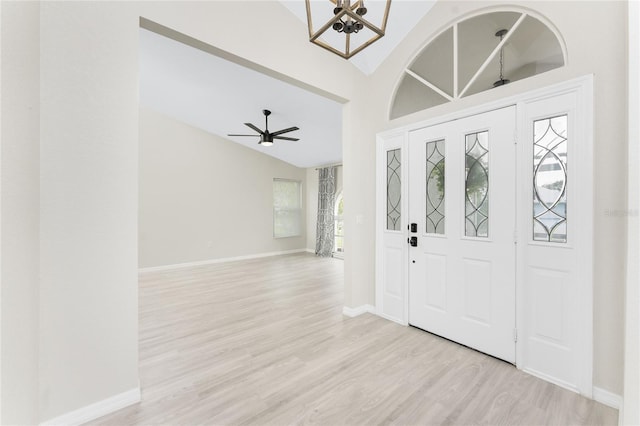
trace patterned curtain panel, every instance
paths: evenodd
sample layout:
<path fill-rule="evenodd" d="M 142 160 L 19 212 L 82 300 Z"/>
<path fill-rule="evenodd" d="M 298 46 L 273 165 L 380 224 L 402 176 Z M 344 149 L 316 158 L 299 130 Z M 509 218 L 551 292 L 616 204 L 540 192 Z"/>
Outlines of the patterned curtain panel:
<path fill-rule="evenodd" d="M 336 167 L 326 167 L 319 170 L 318 212 L 317 217 L 316 244 L 316 255 L 325 257 L 332 256 L 334 243 L 334 215 L 336 175 Z"/>

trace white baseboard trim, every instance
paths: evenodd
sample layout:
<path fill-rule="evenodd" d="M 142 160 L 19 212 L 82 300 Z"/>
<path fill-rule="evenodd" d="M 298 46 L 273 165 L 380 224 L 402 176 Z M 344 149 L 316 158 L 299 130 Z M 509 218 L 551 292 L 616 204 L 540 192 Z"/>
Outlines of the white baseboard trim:
<path fill-rule="evenodd" d="M 134 404 L 140 402 L 141 398 L 140 388 L 138 387 L 113 396 L 73 411 L 42 423 L 41 426 L 71 426 L 80 425 Z"/>
<path fill-rule="evenodd" d="M 547 374 L 538 371 L 530 368 L 522 368 L 522 371 L 539 378 L 548 382 L 556 385 L 573 392 L 580 394 L 580 391 L 575 385 L 571 384 Z M 588 397 L 590 396 L 584 395 L 582 395 Z"/>
<path fill-rule="evenodd" d="M 396 323 L 403 326 L 408 326 L 408 323 L 403 322 L 402 320 L 388 315 L 381 312 L 373 312 L 377 315 L 385 319 Z"/>
<path fill-rule="evenodd" d="M 350 317 L 355 317 L 365 313 L 370 313 L 375 314 L 375 307 L 371 305 L 367 304 L 366 305 L 362 305 L 354 308 L 352 308 L 345 306 L 343 308 L 343 315 Z"/>
<path fill-rule="evenodd" d="M 249 255 L 225 258 L 212 259 L 200 261 L 182 263 L 152 267 L 139 268 L 137 272 L 142 273 L 165 271 L 184 268 L 230 262 L 235 261 L 255 259 L 274 256 L 290 254 L 307 252 L 307 249 L 297 249 L 293 250 L 262 253 Z"/>
<path fill-rule="evenodd" d="M 623 402 L 623 397 L 607 390 L 593 386 L 593 398 L 594 400 L 617 410 L 621 410 Z"/>
<path fill-rule="evenodd" d="M 304 250 L 308 253 L 315 254 L 315 250 L 307 248 L 307 249 Z"/>

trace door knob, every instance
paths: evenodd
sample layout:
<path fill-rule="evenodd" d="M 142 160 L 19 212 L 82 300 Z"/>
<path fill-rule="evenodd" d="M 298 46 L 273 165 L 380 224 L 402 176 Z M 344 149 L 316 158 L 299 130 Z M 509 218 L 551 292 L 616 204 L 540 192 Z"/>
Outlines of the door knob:
<path fill-rule="evenodd" d="M 418 237 L 415 236 L 408 238 L 407 241 L 412 247 L 417 247 L 418 243 L 417 238 Z"/>

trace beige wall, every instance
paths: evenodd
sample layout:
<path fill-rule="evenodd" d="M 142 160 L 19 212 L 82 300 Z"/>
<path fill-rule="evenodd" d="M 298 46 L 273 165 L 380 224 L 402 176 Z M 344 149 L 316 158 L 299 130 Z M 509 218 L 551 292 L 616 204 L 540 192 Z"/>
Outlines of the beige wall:
<path fill-rule="evenodd" d="M 138 95 L 138 15 L 133 5 L 125 3 L 61 2 L 42 2 L 40 13 L 40 192 L 40 218 L 41 236 L 40 289 L 39 390 L 40 420 L 47 420 L 70 411 L 138 387 L 137 243 Z"/>
<path fill-rule="evenodd" d="M 0 391 L 2 398 L 0 424 L 37 423 L 38 319 L 39 216 L 39 112 L 40 89 L 39 80 L 39 46 L 40 38 L 39 25 L 40 5 L 35 2 L 20 4 L 16 2 L 2 2 L 1 41 L 2 70 L 1 83 L 2 92 L 1 161 L 1 244 L 0 279 L 2 284 L 1 313 L 1 370 Z"/>
<path fill-rule="evenodd" d="M 14 193 L 32 194 L 40 182 L 40 296 L 24 289 L 23 306 L 29 309 L 28 322 L 40 315 L 39 355 L 33 342 L 17 348 L 13 356 L 39 358 L 40 421 L 46 420 L 93 403 L 137 386 L 137 247 L 138 153 L 137 48 L 140 15 L 312 86 L 351 100 L 343 109 L 344 191 L 348 206 L 345 213 L 345 305 L 353 307 L 374 302 L 375 136 L 377 132 L 483 103 L 509 95 L 591 73 L 595 75 L 595 201 L 594 384 L 617 394 L 622 392 L 623 298 L 626 219 L 604 215 L 605 210 L 626 208 L 626 62 L 626 2 L 517 2 L 538 12 L 556 24 L 566 41 L 570 60 L 564 68 L 391 122 L 387 118 L 391 95 L 406 63 L 431 37 L 464 14 L 496 3 L 481 1 L 467 2 L 439 1 L 372 77 L 364 78 L 351 64 L 307 42 L 306 26 L 276 2 L 215 2 L 43 2 L 40 6 L 40 170 L 27 169 L 24 181 L 15 181 Z M 6 9 L 3 1 L 3 47 L 2 156 L 6 140 L 5 125 L 20 118 L 5 102 L 4 72 L 18 65 L 16 59 L 8 66 L 4 43 Z M 2 255 L 11 238 L 5 229 L 5 186 L 14 176 L 6 173 L 2 159 Z M 7 282 L 2 270 L 2 356 L 10 337 L 5 329 L 5 296 L 18 282 Z M 32 99 L 33 85 L 16 86 L 15 98 Z M 15 271 L 30 285 L 33 271 L 28 262 Z M 229 16 L 244 16 L 243 37 L 228 37 L 237 32 L 237 22 Z M 31 144 L 14 144 L 22 159 L 35 149 Z M 29 198 L 19 212 L 32 214 L 36 199 Z M 2 392 L 3 414 L 11 399 Z M 28 252 L 36 252 L 31 234 Z M 21 423 L 31 423 L 29 415 L 24 413 Z M 21 383 L 6 383 L 3 369 L 2 387 Z M 33 326 L 21 323 L 28 331 L 32 337 Z M 20 28 L 6 27 L 16 35 Z M 270 22 L 269 31 L 264 31 L 264 22 Z M 250 5 L 254 12 L 244 13 Z"/>
<path fill-rule="evenodd" d="M 629 152 L 628 157 L 628 232 L 627 275 L 626 298 L 625 351 L 624 399 L 623 410 L 621 414 L 622 424 L 631 425 L 640 424 L 640 219 L 639 215 L 640 207 L 640 172 L 637 166 L 640 161 L 640 2 L 628 2 L 629 14 L 628 24 L 629 40 L 629 72 L 628 76 L 629 86 L 629 105 L 628 128 Z"/>
<path fill-rule="evenodd" d="M 2 372 L 1 416 L 17 423 L 29 424 L 48 420 L 138 387 L 137 317 L 138 221 L 138 38 L 140 15 L 165 25 L 326 92 L 348 96 L 359 74 L 352 65 L 321 49 L 309 48 L 304 25 L 278 3 L 225 1 L 205 2 L 41 2 L 39 14 L 30 10 L 38 4 L 17 1 L 15 15 L 8 11 L 9 3 L 3 1 L 2 98 L 2 155 L 17 160 L 16 167 L 2 167 L 2 255 L 15 241 L 15 234 L 4 229 L 10 223 L 25 231 L 10 271 L 2 269 L 2 361 L 22 360 L 11 364 L 16 374 Z M 24 105 L 38 95 L 35 82 L 39 73 L 40 109 L 25 110 Z M 28 62 L 24 75 L 21 55 L 34 55 L 39 42 L 39 63 Z M 237 22 L 229 16 L 243 16 L 245 37 L 228 37 L 237 31 Z M 4 295 L 14 295 L 15 309 L 6 308 Z M 39 168 L 32 163 L 38 156 L 36 141 L 28 139 L 39 133 Z M 7 211 L 5 202 L 15 195 L 22 198 Z M 343 76 L 336 80 L 319 62 Z M 5 22 L 4 13 L 11 18 L 24 14 L 17 21 Z M 11 85 L 11 95 L 5 98 L 5 84 Z M 23 395 L 37 392 L 38 402 Z M 5 37 L 14 47 L 5 50 Z M 269 31 L 264 32 L 264 22 L 270 22 Z M 253 13 L 245 14 L 248 6 L 253 7 Z M 19 393 L 22 404 L 14 405 Z M 15 136 L 15 143 L 4 144 Z M 287 49 L 272 48 L 287 44 Z"/>
<path fill-rule="evenodd" d="M 492 100 L 587 74 L 595 74 L 595 173 L 594 284 L 594 384 L 617 394 L 622 393 L 624 287 L 626 218 L 605 215 L 607 209 L 624 209 L 626 205 L 626 109 L 627 89 L 625 80 L 626 58 L 626 2 L 513 2 L 544 16 L 555 24 L 564 38 L 568 49 L 568 66 L 526 80 L 518 81 L 494 91 L 489 91 L 392 121 L 388 120 L 389 107 L 394 89 L 405 67 L 417 52 L 435 35 L 465 15 L 499 4 L 485 1 L 440 1 L 371 77 L 367 82 L 370 88 L 352 100 L 350 106 L 363 114 L 353 120 L 352 136 L 345 143 L 344 164 L 358 164 L 357 168 L 345 167 L 345 192 L 348 198 L 346 268 L 351 274 L 345 281 L 351 285 L 351 307 L 374 302 L 374 220 L 375 198 L 372 190 L 375 173 L 374 154 L 375 133 L 488 102 Z M 585 31 L 585 29 L 619 28 L 619 31 Z M 355 215 L 362 214 L 364 225 L 358 225 Z M 360 257 L 354 259 L 354 251 Z"/>
<path fill-rule="evenodd" d="M 304 200 L 306 171 L 274 158 L 198 129 L 144 107 L 140 111 L 140 149 L 139 262 L 141 268 L 293 250 L 305 248 L 306 238 L 303 210 L 302 236 L 274 239 L 273 234 L 273 208 L 272 183 L 274 178 L 292 179 L 302 182 Z"/>

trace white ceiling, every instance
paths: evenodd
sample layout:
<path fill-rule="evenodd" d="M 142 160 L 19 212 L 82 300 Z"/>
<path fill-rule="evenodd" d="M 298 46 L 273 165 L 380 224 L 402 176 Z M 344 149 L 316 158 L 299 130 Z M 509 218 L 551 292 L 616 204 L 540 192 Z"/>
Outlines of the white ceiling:
<path fill-rule="evenodd" d="M 338 103 L 294 86 L 147 30 L 140 29 L 140 104 L 196 127 L 303 168 L 339 162 L 342 157 L 341 131 L 342 125 L 342 105 Z M 256 133 L 242 123 L 249 122 L 264 130 L 263 108 L 272 111 L 269 121 L 269 131 L 274 131 L 296 125 L 301 129 L 282 136 L 300 137 L 300 141 L 276 141 L 273 146 L 265 147 L 258 144 L 258 137 L 227 137 L 226 134 L 249 134 Z"/>
<path fill-rule="evenodd" d="M 302 168 L 337 163 L 342 161 L 342 104 L 290 84 L 147 30 L 140 29 L 140 104 L 201 129 Z M 391 5 L 387 35 L 352 58 L 351 62 L 366 74 L 372 72 L 434 4 L 430 1 L 396 0 Z M 276 141 L 272 147 L 264 147 L 258 144 L 259 137 L 228 137 L 227 134 L 250 134 L 254 132 L 242 123 L 249 122 L 264 130 L 263 108 L 271 110 L 268 129 L 272 132 L 286 127 L 297 126 L 301 129 L 282 136 L 299 137 L 300 141 Z M 303 0 L 281 2 L 306 24 L 306 14 Z M 376 0 L 369 0 L 366 4 L 368 8 L 375 8 Z M 310 43 L 310 48 L 320 48 Z"/>

